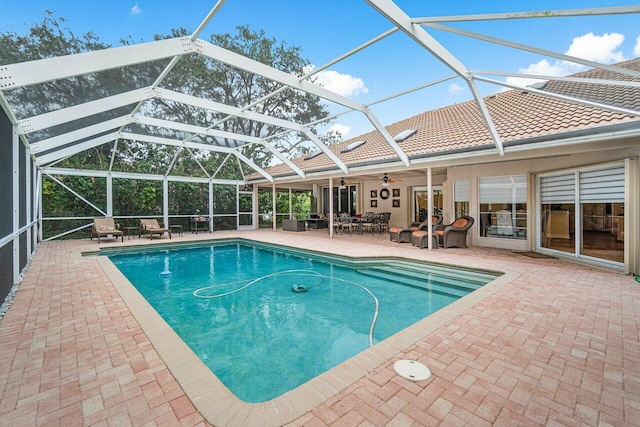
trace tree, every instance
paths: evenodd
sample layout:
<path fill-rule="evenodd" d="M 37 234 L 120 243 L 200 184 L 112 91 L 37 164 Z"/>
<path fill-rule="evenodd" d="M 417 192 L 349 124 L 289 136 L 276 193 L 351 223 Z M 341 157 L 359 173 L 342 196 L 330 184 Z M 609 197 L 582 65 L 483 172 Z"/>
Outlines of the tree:
<path fill-rule="evenodd" d="M 240 108 L 252 105 L 257 98 L 264 100 L 253 106 L 252 111 L 301 124 L 322 120 L 329 115 L 326 107 L 317 96 L 287 88 L 278 92 L 281 88 L 280 84 L 249 72 L 232 68 L 221 62 L 196 54 L 183 56 L 161 86 Z M 212 35 L 209 42 L 296 76 L 302 76 L 310 63 L 301 56 L 301 49 L 266 37 L 264 31 L 251 31 L 248 27 L 238 26 L 236 34 Z M 255 137 L 268 138 L 281 133 L 286 129 L 260 122 L 227 116 L 221 113 L 177 104 L 160 99 L 155 101 L 154 108 L 159 108 L 164 116 L 178 120 L 191 120 L 202 125 L 216 123 L 221 130 Z M 280 150 L 291 155 L 297 155 L 306 152 L 302 142 L 307 140 L 306 136 L 288 133 L 289 139 L 293 138 L 293 144 L 282 137 L 269 141 Z M 268 166 L 273 159 L 271 152 L 258 145 L 244 145 L 244 154 L 260 166 Z M 245 144 L 240 141 L 215 141 L 210 137 L 206 142 L 221 144 L 230 147 L 234 147 Z M 170 37 L 180 37 L 188 35 L 184 28 L 173 32 Z"/>
<path fill-rule="evenodd" d="M 162 81 L 160 87 L 242 108 L 249 106 L 256 112 L 301 124 L 320 121 L 328 117 L 326 105 L 316 96 L 288 88 L 260 76 L 234 68 L 196 53 L 182 57 Z M 113 162 L 113 170 L 188 176 L 204 176 L 203 168 L 210 176 L 217 172 L 216 178 L 239 179 L 254 172 L 245 165 L 239 171 L 238 162 L 224 153 L 209 151 L 191 151 L 175 147 L 120 140 L 114 152 L 112 143 L 86 150 L 62 161 L 56 166 L 84 169 L 107 170 Z M 153 84 L 172 59 L 162 60 L 78 76 L 28 87 L 4 91 L 19 120 Z M 13 33 L 0 33 L 0 64 L 8 64 L 111 48 L 92 32 L 77 36 L 66 27 L 66 19 L 55 17 L 51 11 L 46 11 L 42 23 L 34 24 L 29 33 L 24 36 Z M 268 141 L 278 149 L 296 156 L 309 150 L 304 144 L 307 136 L 289 133 L 292 143 L 280 136 L 285 129 L 263 123 L 225 115 L 217 112 L 155 98 L 144 102 L 139 112 L 155 117 L 207 127 L 211 126 L 224 131 L 263 138 L 276 137 Z M 296 76 L 303 76 L 310 63 L 301 56 L 301 49 L 267 37 L 263 31 L 253 31 L 246 27 L 237 27 L 237 33 L 212 35 L 209 42 Z M 168 129 L 162 129 L 133 123 L 125 130 L 178 139 L 194 138 L 199 142 L 240 148 L 243 154 L 263 168 L 273 163 L 273 154 L 261 145 L 228 140 L 215 140 L 209 136 L 196 136 Z M 161 196 L 154 183 L 126 182 L 118 180 L 118 191 L 131 196 L 131 201 L 117 207 L 130 215 L 157 210 L 157 199 Z M 135 106 L 130 105 L 26 135 L 30 142 L 36 142 L 102 121 L 131 113 Z M 232 208 L 235 213 L 235 198 L 221 190 L 223 194 L 216 200 L 216 210 L 227 212 Z M 80 188 L 93 188 L 95 184 L 91 177 L 60 177 L 63 182 L 71 181 Z M 60 185 L 47 188 L 51 200 L 66 200 L 65 191 Z M 154 35 L 155 40 L 189 35 L 185 29 L 177 28 L 168 35 Z M 188 200 L 175 200 L 175 206 L 191 206 Z M 130 37 L 121 39 L 123 46 L 130 43 Z M 335 136 L 329 136 L 327 142 L 336 142 Z M 263 100 L 253 105 L 256 99 Z"/>

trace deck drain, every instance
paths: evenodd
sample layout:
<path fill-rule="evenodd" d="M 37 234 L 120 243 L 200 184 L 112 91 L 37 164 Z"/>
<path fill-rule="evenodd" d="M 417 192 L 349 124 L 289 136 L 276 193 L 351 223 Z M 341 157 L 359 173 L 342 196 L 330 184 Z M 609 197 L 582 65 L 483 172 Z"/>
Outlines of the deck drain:
<path fill-rule="evenodd" d="M 431 377 L 431 372 L 428 367 L 421 363 L 416 361 L 410 360 L 399 360 L 392 365 L 397 374 L 406 379 L 412 381 L 420 381 L 425 380 Z"/>

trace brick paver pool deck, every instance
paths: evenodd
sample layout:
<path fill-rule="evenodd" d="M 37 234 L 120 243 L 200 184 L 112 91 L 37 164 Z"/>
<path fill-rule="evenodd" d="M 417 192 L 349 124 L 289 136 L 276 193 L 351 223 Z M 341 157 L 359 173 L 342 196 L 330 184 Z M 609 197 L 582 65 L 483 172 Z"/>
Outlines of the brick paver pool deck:
<path fill-rule="evenodd" d="M 425 336 L 412 341 L 363 375 L 355 374 L 348 384 L 289 424 L 310 426 L 341 425 L 406 426 L 565 425 L 622 426 L 640 425 L 640 285 L 631 276 L 557 259 L 535 259 L 508 251 L 482 248 L 428 250 L 388 241 L 388 236 L 340 236 L 330 241 L 325 230 L 297 233 L 267 231 L 202 233 L 169 239 L 110 241 L 59 241 L 42 243 L 0 327 L 0 426 L 71 426 L 210 425 L 187 394 L 136 318 L 97 257 L 82 257 L 80 252 L 106 247 L 172 243 L 224 237 L 239 237 L 352 256 L 375 256 L 388 255 L 509 272 L 514 279 L 474 301 L 472 294 L 460 313 L 445 321 L 434 316 L 432 331 L 428 326 L 431 316 L 420 324 Z M 413 382 L 402 379 L 392 370 L 394 361 L 405 358 L 421 361 L 434 373 L 427 381 Z M 228 425 L 271 425 L 274 421 L 239 413 L 227 414 Z"/>

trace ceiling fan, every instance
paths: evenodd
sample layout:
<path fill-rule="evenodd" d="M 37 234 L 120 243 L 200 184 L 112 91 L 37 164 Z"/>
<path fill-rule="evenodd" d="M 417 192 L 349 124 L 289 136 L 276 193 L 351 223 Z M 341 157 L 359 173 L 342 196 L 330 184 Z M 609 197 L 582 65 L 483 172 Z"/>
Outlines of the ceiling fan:
<path fill-rule="evenodd" d="M 382 186 L 385 187 L 389 186 L 390 183 L 399 182 L 403 181 L 402 180 L 398 178 L 389 178 L 387 175 L 387 173 L 384 173 L 384 175 L 382 179 Z"/>
<path fill-rule="evenodd" d="M 340 184 L 340 189 L 345 189 L 347 185 L 355 184 L 355 182 L 349 182 L 344 180 L 346 179 L 342 178 L 341 177 Z"/>

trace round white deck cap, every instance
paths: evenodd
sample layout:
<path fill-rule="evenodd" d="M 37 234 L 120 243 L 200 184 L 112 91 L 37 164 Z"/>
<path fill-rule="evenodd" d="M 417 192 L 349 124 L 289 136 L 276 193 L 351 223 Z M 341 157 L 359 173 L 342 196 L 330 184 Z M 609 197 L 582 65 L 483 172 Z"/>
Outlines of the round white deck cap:
<path fill-rule="evenodd" d="M 397 374 L 406 379 L 412 381 L 420 381 L 425 380 L 431 377 L 431 372 L 428 367 L 421 363 L 416 361 L 410 360 L 399 360 L 392 365 Z"/>

